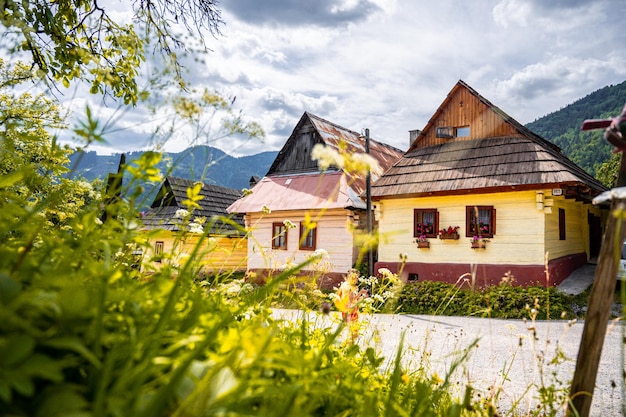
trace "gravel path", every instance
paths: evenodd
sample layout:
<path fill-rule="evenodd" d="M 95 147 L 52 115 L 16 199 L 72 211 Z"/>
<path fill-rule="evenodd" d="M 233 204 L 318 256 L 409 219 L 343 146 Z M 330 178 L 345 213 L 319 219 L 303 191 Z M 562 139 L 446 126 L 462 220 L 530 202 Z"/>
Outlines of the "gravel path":
<path fill-rule="evenodd" d="M 554 387 L 568 390 L 573 373 L 584 323 L 554 320 L 531 323 L 520 320 L 511 320 L 434 316 L 377 314 L 360 316 L 366 325 L 359 342 L 364 345 L 375 346 L 389 361 L 395 358 L 401 336 L 404 331 L 404 348 L 403 359 L 406 366 L 416 368 L 421 366 L 443 377 L 460 354 L 477 340 L 477 345 L 470 349 L 469 356 L 456 371 L 453 377 L 462 388 L 470 381 L 473 388 L 483 396 L 490 396 L 495 392 L 499 392 L 498 403 L 503 411 L 510 410 L 514 404 L 519 415 L 537 406 L 537 387 Z M 622 402 L 624 398 L 622 338 L 625 324 L 612 322 L 607 329 L 591 410 L 591 416 L 623 416 Z M 337 316 L 326 316 L 310 313 L 309 320 L 320 326 L 333 326 L 339 321 Z M 274 310 L 274 316 L 289 320 L 301 318 L 304 312 L 289 310 Z M 554 359 L 562 357 L 558 364 L 551 363 Z"/>

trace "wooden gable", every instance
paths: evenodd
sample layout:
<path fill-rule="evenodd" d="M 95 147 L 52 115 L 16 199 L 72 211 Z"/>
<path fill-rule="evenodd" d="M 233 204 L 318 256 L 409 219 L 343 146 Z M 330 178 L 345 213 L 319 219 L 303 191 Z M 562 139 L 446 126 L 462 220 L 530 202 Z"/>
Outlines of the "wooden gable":
<path fill-rule="evenodd" d="M 317 143 L 337 149 L 341 146 L 349 153 L 365 153 L 365 138 L 359 133 L 342 127 L 310 113 L 305 112 L 294 129 L 288 140 L 278 154 L 266 176 L 318 172 L 319 170 L 317 162 L 312 159 L 312 149 Z M 370 139 L 370 155 L 377 160 L 383 171 L 392 166 L 402 155 L 402 151 L 389 145 Z"/>
<path fill-rule="evenodd" d="M 525 135 L 520 130 L 521 125 L 474 90 L 461 79 L 450 92 L 412 144 L 409 151 L 418 148 L 453 142 L 498 137 L 520 137 Z"/>
<path fill-rule="evenodd" d="M 299 121 L 285 144 L 276 157 L 267 174 L 268 176 L 279 173 L 283 174 L 292 173 L 313 172 L 318 170 L 317 162 L 311 158 L 311 152 L 316 143 L 323 143 L 320 137 L 311 121 L 309 114 L 305 112 Z"/>

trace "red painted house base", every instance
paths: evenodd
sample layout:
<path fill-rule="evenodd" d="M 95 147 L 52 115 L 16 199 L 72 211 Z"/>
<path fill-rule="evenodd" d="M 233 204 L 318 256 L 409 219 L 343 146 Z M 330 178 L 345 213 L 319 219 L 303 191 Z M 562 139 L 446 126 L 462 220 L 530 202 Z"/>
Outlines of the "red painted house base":
<path fill-rule="evenodd" d="M 543 286 L 556 286 L 569 276 L 573 271 L 587 263 L 587 253 L 580 253 L 552 260 L 548 262 L 549 282 L 546 276 L 545 265 L 515 265 L 483 264 L 477 265 L 446 263 L 436 264 L 428 263 L 408 262 L 404 265 L 401 278 L 405 281 L 439 281 L 453 284 L 465 280 L 472 281 L 472 271 L 475 271 L 475 285 L 480 286 L 498 285 L 507 274 L 514 276 L 513 285 L 528 286 L 538 285 Z M 397 262 L 377 262 L 375 266 L 375 271 L 385 267 L 396 274 L 401 264 Z"/>
<path fill-rule="evenodd" d="M 302 271 L 296 274 L 300 278 L 316 281 L 318 287 L 323 290 L 331 290 L 336 287 L 338 287 L 344 279 L 347 273 L 330 273 L 320 274 L 319 272 Z M 247 281 L 255 284 L 262 285 L 273 277 L 280 275 L 281 271 L 275 271 L 267 269 L 252 269 L 247 271 L 246 278 Z"/>

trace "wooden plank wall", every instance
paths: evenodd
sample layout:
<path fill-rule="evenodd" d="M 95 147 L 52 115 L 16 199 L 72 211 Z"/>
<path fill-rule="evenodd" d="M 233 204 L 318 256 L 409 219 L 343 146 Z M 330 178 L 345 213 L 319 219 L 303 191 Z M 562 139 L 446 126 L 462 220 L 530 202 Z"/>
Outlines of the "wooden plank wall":
<path fill-rule="evenodd" d="M 288 262 L 295 264 L 304 260 L 310 255 L 312 251 L 302 251 L 298 250 L 299 238 L 299 227 L 289 230 L 287 238 L 287 250 L 271 250 L 272 223 L 280 223 L 287 219 L 297 225 L 305 219 L 305 211 L 291 211 L 289 212 L 274 212 L 261 218 L 256 214 L 250 214 L 247 219 L 247 224 L 252 230 L 252 236 L 249 240 L 248 247 L 248 269 L 278 269 Z M 317 228 L 317 238 L 316 247 L 327 251 L 330 257 L 325 260 L 327 268 L 325 272 L 347 273 L 353 264 L 353 237 L 346 225 L 350 215 L 348 210 L 341 209 L 325 211 L 318 221 Z M 311 219 L 316 219 L 315 214 L 311 214 Z"/>
<path fill-rule="evenodd" d="M 513 126 L 505 122 L 502 117 L 465 88 L 458 88 L 451 95 L 448 101 L 435 116 L 433 120 L 433 125 L 424 131 L 424 135 L 416 145 L 420 147 L 432 146 L 451 141 L 469 140 L 481 138 L 508 136 L 520 136 Z M 436 128 L 445 126 L 458 127 L 470 126 L 471 133 L 470 136 L 451 139 L 441 138 L 436 138 Z"/>
<path fill-rule="evenodd" d="M 317 161 L 312 160 L 311 155 L 312 149 L 316 142 L 315 137 L 315 129 L 311 123 L 307 122 L 288 140 L 285 146 L 277 158 L 278 163 L 274 169 L 270 174 L 295 172 L 317 171 Z"/>
<path fill-rule="evenodd" d="M 391 199 L 382 201 L 379 231 L 383 237 L 378 250 L 379 261 L 396 262 L 400 253 L 407 253 L 409 262 L 492 264 L 543 265 L 546 251 L 551 259 L 588 250 L 587 225 L 582 223 L 584 218 L 586 222 L 587 205 L 560 197 L 550 215 L 536 209 L 536 191 L 521 191 L 516 192 L 461 196 L 427 197 L 408 199 Z M 460 226 L 460 240 L 450 240 L 430 239 L 430 249 L 418 249 L 414 243 L 413 230 L 413 209 L 418 208 L 434 208 L 438 209 L 440 222 L 439 227 Z M 470 238 L 466 237 L 465 224 L 465 209 L 466 205 L 493 205 L 496 210 L 496 234 L 487 245 L 487 250 L 474 250 L 470 248 Z M 562 206 L 568 207 L 567 226 L 567 241 L 559 241 L 558 228 L 558 209 Z"/>
<path fill-rule="evenodd" d="M 210 237 L 203 240 L 202 246 L 199 250 L 199 265 L 208 273 L 228 271 L 245 271 L 247 266 L 247 238 L 243 237 L 232 238 L 222 237 Z M 178 240 L 174 233 L 167 231 L 163 231 L 157 234 L 152 234 L 149 241 L 150 245 L 150 249 L 144 254 L 145 267 L 149 270 L 154 270 L 159 269 L 164 265 L 168 263 L 180 264 L 184 261 L 185 257 L 193 252 L 199 238 L 196 236 L 190 235 L 182 242 Z M 161 262 L 147 262 L 147 260 L 154 256 L 153 250 L 157 241 L 164 241 L 163 253 L 171 257 Z"/>

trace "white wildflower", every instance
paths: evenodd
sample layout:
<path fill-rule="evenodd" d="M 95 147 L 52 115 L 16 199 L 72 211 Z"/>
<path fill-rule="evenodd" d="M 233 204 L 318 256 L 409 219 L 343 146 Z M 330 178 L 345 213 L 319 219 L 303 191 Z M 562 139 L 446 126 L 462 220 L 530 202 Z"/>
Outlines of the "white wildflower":
<path fill-rule="evenodd" d="M 291 221 L 289 219 L 285 219 L 283 222 L 283 223 L 287 230 L 292 229 L 296 228 L 296 224 L 295 224 Z"/>
<path fill-rule="evenodd" d="M 195 234 L 203 234 L 204 231 L 202 225 L 194 222 L 190 223 L 189 224 L 189 232 Z"/>
<path fill-rule="evenodd" d="M 374 294 L 372 297 L 374 300 L 380 303 L 384 303 L 385 302 L 385 298 L 379 294 Z"/>
<path fill-rule="evenodd" d="M 241 286 L 239 282 L 238 281 L 234 281 L 225 287 L 224 291 L 226 295 L 228 295 L 232 296 L 237 295 L 239 294 L 241 290 Z"/>
<path fill-rule="evenodd" d="M 88 182 L 83 180 L 80 180 L 75 183 L 81 190 L 82 191 L 89 191 L 93 189 L 92 185 Z"/>
<path fill-rule="evenodd" d="M 245 320 L 250 320 L 256 316 L 256 314 L 253 310 L 249 309 L 243 313 L 241 317 Z"/>
<path fill-rule="evenodd" d="M 386 291 L 382 293 L 382 298 L 386 299 L 390 299 L 393 298 L 394 295 L 393 292 L 389 291 Z"/>
<path fill-rule="evenodd" d="M 288 260 L 278 269 L 283 270 L 288 270 L 294 268 L 295 265 L 293 264 L 292 260 Z"/>
<path fill-rule="evenodd" d="M 338 152 L 331 148 L 327 146 L 321 144 L 317 144 L 313 147 L 311 155 L 312 160 L 317 160 L 320 170 L 324 171 L 333 166 L 340 168 L 343 166 L 343 160 L 341 156 Z"/>
<path fill-rule="evenodd" d="M 271 209 L 268 206 L 264 205 L 262 207 L 262 213 L 265 214 L 269 214 L 271 213 Z"/>
<path fill-rule="evenodd" d="M 380 275 L 382 275 L 385 279 L 394 274 L 387 268 L 380 268 L 378 271 Z"/>
<path fill-rule="evenodd" d="M 375 286 L 378 282 L 378 281 L 377 277 L 373 276 L 369 276 L 371 277 L 359 277 L 359 283 L 362 283 L 360 284 L 368 286 L 372 287 Z"/>
<path fill-rule="evenodd" d="M 174 218 L 178 219 L 182 219 L 187 218 L 190 214 L 188 210 L 184 209 L 177 209 L 175 213 Z"/>
<path fill-rule="evenodd" d="M 328 253 L 326 250 L 322 249 L 317 249 L 309 255 L 309 258 L 312 259 L 321 260 L 328 257 Z"/>
<path fill-rule="evenodd" d="M 328 293 L 328 297 L 330 301 L 332 301 L 339 300 L 340 298 L 338 294 L 334 292 L 329 294 Z M 337 290 L 336 288 L 335 290 Z"/>
<path fill-rule="evenodd" d="M 103 223 L 100 218 L 97 218 L 96 216 L 95 221 L 96 225 L 102 225 Z"/>

